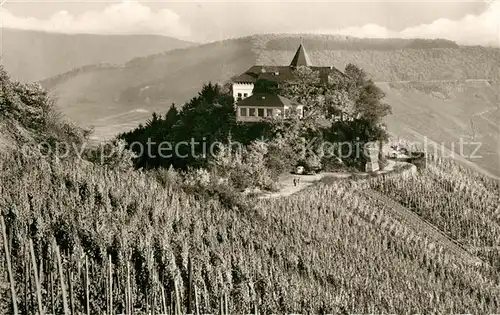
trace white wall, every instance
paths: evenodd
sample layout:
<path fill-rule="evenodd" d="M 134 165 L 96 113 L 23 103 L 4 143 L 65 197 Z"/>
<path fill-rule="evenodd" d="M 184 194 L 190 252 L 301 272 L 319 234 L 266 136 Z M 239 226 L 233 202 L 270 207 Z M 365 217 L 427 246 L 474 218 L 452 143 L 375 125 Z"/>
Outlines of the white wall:
<path fill-rule="evenodd" d="M 253 106 L 245 107 L 238 106 L 237 109 L 237 121 L 248 122 L 254 122 L 262 120 L 263 117 L 274 117 L 276 116 L 278 111 L 282 111 L 283 109 L 282 108 L 274 107 L 257 107 Z M 264 116 L 258 116 L 258 110 L 261 109 L 264 111 Z M 241 115 L 241 108 L 245 108 L 246 110 L 246 115 L 244 116 Z M 254 116 L 250 116 L 250 109 L 254 109 L 255 110 L 255 114 Z M 273 112 L 268 116 L 268 112 L 269 108 Z"/>
<path fill-rule="evenodd" d="M 238 99 L 238 93 L 242 93 L 241 94 L 242 99 L 243 99 L 252 95 L 253 87 L 254 89 L 254 84 L 252 83 L 233 83 L 233 87 L 232 85 L 233 91 L 233 96 L 236 102 Z M 243 95 L 247 94 L 247 96 L 246 97 Z"/>
<path fill-rule="evenodd" d="M 303 105 L 298 105 L 300 106 L 295 106 L 291 107 L 287 106 L 281 107 L 265 107 L 249 106 L 247 107 L 237 106 L 237 121 L 246 122 L 252 122 L 259 121 L 263 118 L 258 115 L 258 110 L 263 108 L 264 112 L 264 117 L 270 117 L 267 114 L 267 110 L 270 109 L 272 110 L 271 116 L 274 117 L 280 117 L 286 113 L 284 112 L 289 110 L 294 111 L 298 114 L 300 118 L 303 118 Z M 246 108 L 246 115 L 244 116 L 241 115 L 241 108 Z M 255 116 L 250 116 L 250 108 L 255 109 Z"/>

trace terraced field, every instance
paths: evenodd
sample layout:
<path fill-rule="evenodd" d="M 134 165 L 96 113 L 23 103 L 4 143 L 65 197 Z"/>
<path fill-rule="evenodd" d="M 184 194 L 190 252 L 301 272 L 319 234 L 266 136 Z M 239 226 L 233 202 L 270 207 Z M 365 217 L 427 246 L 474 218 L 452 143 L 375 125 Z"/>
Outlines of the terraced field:
<path fill-rule="evenodd" d="M 434 226 L 411 211 L 388 197 L 372 189 L 368 189 L 362 192 L 368 199 L 384 209 L 384 214 L 394 218 L 408 227 L 428 237 L 430 242 L 433 242 L 445 249 L 467 264 L 477 265 L 481 265 L 485 264 L 482 260 L 470 253 L 463 247 Z M 434 244 L 430 243 L 428 247 L 435 248 Z"/>

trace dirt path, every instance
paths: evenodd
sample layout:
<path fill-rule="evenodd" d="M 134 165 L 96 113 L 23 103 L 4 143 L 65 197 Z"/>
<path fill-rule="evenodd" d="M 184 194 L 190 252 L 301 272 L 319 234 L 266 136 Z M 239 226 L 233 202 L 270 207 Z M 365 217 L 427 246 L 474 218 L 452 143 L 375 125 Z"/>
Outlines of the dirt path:
<path fill-rule="evenodd" d="M 271 193 L 265 193 L 258 198 L 271 198 L 284 197 L 289 196 L 298 192 L 320 181 L 324 178 L 336 178 L 343 179 L 351 177 L 355 175 L 360 176 L 369 176 L 369 173 L 360 172 L 356 173 L 342 172 L 324 172 L 319 174 L 311 175 L 298 175 L 288 174 L 283 176 L 280 180 L 279 187 L 280 187 L 279 191 Z M 382 170 L 374 172 L 378 174 L 382 174 L 393 171 L 396 166 L 403 163 L 396 162 L 392 160 L 388 160 L 388 165 Z M 299 179 L 298 185 L 294 185 L 293 180 L 295 179 Z"/>

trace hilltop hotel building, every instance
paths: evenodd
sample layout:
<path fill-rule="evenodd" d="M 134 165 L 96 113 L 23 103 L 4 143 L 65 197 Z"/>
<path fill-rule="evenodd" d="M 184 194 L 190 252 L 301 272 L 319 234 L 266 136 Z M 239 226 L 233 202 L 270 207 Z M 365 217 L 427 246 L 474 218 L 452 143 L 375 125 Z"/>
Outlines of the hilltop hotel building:
<path fill-rule="evenodd" d="M 319 73 L 320 78 L 323 82 L 328 81 L 331 74 L 344 74 L 334 67 L 320 67 L 312 66 L 308 55 L 302 43 L 298 48 L 289 66 L 253 66 L 244 73 L 233 79 L 232 89 L 237 108 L 237 121 L 246 122 L 255 122 L 259 121 L 264 117 L 281 117 L 286 116 L 289 112 L 294 111 L 302 118 L 304 111 L 303 105 L 284 97 L 277 95 L 261 93 L 252 94 L 255 84 L 258 80 L 264 80 L 274 82 L 279 85 L 284 83 L 293 81 L 295 77 L 293 72 L 297 67 L 306 66 Z"/>

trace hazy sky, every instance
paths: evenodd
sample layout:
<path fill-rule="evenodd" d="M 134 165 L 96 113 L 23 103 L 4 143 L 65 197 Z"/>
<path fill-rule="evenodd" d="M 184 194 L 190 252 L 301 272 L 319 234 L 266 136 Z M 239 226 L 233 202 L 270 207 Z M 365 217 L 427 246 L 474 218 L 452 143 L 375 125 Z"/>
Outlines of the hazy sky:
<path fill-rule="evenodd" d="M 145 1 L 86 1 L 40 0 L 36 1 L 16 0 L 7 0 L 0 10 L 0 21 L 6 27 L 74 33 L 159 34 L 203 42 L 258 33 L 289 33 L 318 32 L 332 34 L 336 33 L 364 37 L 414 37 L 447 38 L 465 44 L 499 45 L 500 2 L 470 1 L 466 2 L 448 1 L 437 2 L 433 1 L 310 1 L 306 2 L 290 1 Z"/>

